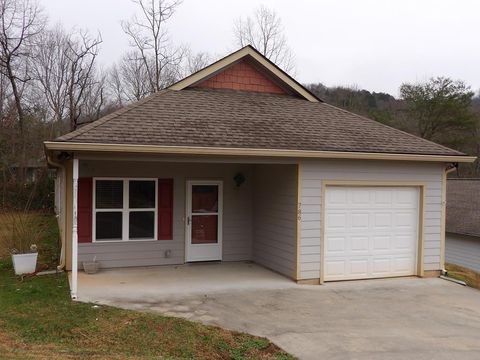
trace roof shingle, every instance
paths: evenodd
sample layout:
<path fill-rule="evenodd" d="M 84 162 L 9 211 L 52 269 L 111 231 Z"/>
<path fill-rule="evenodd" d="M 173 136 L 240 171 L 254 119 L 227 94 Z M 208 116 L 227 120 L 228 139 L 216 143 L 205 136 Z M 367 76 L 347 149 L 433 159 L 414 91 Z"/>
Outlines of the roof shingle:
<path fill-rule="evenodd" d="M 389 153 L 436 155 L 464 155 L 459 152 L 381 124 L 375 121 L 320 102 L 312 102 L 286 95 L 266 94 L 228 90 L 193 89 L 179 90 L 164 90 L 128 107 L 119 110 L 77 130 L 56 139 L 56 141 L 91 143 L 154 145 L 291 150 Z"/>

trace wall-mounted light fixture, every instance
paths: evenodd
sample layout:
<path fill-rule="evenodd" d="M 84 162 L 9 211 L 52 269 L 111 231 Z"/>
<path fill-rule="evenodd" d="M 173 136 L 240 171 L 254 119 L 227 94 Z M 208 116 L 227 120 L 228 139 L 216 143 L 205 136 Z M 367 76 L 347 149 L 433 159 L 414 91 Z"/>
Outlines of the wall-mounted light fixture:
<path fill-rule="evenodd" d="M 246 179 L 244 175 L 240 172 L 237 172 L 233 178 L 233 179 L 237 187 L 239 187 L 244 183 Z"/>

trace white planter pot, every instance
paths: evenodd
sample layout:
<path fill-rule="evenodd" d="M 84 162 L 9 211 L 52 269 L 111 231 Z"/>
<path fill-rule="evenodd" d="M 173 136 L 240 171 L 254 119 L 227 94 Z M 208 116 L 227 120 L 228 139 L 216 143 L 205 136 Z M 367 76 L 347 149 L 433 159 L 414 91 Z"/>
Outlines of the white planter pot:
<path fill-rule="evenodd" d="M 16 275 L 19 275 L 33 273 L 35 272 L 36 268 L 38 253 L 28 253 L 24 254 L 12 254 L 12 259 L 15 272 Z"/>

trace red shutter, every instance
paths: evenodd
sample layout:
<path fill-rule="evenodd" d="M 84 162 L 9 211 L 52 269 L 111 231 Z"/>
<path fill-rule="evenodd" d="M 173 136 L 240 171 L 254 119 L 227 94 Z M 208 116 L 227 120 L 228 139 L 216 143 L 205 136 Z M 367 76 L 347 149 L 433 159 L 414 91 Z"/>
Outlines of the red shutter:
<path fill-rule="evenodd" d="M 78 225 L 78 243 L 87 243 L 92 241 L 92 178 L 79 178 L 78 183 L 78 215 L 77 219 Z"/>
<path fill-rule="evenodd" d="M 173 239 L 173 179 L 159 179 L 158 182 L 158 240 L 169 240 Z"/>

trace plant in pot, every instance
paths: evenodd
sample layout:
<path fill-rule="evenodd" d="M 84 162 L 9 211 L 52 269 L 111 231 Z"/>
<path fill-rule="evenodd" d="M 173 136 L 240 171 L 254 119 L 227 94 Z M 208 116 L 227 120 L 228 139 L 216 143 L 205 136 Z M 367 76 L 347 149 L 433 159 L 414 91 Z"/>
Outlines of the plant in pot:
<path fill-rule="evenodd" d="M 18 275 L 34 273 L 36 270 L 37 261 L 38 257 L 38 252 L 36 244 L 32 244 L 28 250 L 19 250 L 15 248 L 11 250 L 12 261 L 14 268 L 15 274 Z"/>
<path fill-rule="evenodd" d="M 35 272 L 37 263 L 38 253 L 37 245 L 46 234 L 45 225 L 38 221 L 38 214 L 30 212 L 10 211 L 0 215 L 2 219 L 3 237 L 5 242 L 11 255 L 16 276 Z"/>

